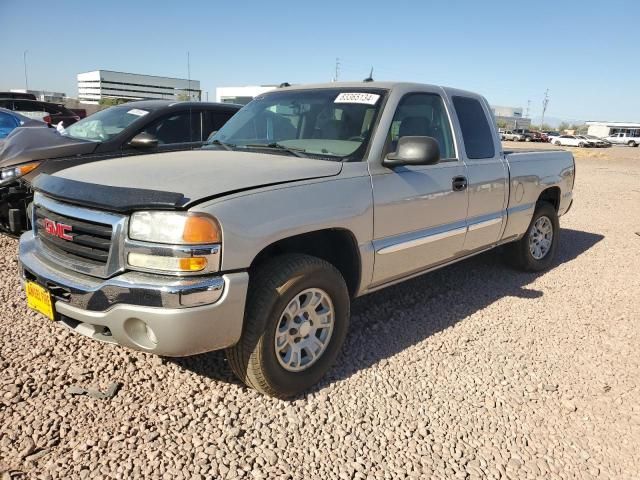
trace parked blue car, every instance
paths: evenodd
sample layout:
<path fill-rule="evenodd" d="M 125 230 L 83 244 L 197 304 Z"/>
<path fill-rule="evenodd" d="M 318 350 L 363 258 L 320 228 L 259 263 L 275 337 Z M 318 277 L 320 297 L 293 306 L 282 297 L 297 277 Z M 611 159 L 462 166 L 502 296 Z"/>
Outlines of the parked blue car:
<path fill-rule="evenodd" d="M 33 119 L 27 117 L 8 109 L 0 108 L 0 141 L 4 140 L 13 130 L 19 127 L 47 127 L 47 123 Z"/>

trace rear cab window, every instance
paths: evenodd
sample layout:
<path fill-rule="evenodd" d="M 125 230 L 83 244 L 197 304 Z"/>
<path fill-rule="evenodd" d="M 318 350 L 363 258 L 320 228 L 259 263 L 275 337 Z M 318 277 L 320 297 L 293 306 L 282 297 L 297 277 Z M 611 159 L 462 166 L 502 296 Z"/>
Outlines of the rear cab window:
<path fill-rule="evenodd" d="M 460 126 L 466 153 L 468 159 L 489 159 L 495 157 L 495 148 L 493 135 L 493 131 L 480 101 L 474 98 L 459 96 L 453 96 L 452 101 L 454 105 Z"/>

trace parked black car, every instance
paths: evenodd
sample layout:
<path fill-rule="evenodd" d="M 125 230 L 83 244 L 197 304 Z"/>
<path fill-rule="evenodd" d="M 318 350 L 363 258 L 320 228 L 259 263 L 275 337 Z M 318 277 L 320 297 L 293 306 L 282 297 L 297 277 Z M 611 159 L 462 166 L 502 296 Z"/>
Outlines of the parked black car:
<path fill-rule="evenodd" d="M 42 113 L 40 119 L 49 124 L 56 125 L 61 122 L 65 128 L 80 120 L 79 116 L 68 109 L 64 105 L 36 100 L 5 98 L 0 98 L 0 107 L 19 112 L 27 112 Z"/>
<path fill-rule="evenodd" d="M 201 147 L 211 133 L 217 130 L 242 107 L 238 105 L 198 102 L 175 102 L 163 100 L 150 100 L 129 103 L 109 108 L 93 114 L 69 127 L 62 133 L 50 128 L 33 129 L 18 128 L 9 135 L 0 151 L 0 232 L 16 235 L 29 228 L 27 209 L 32 200 L 31 181 L 42 172 L 50 174 L 75 165 L 118 157 L 197 148 Z"/>
<path fill-rule="evenodd" d="M 36 100 L 36 96 L 35 95 L 30 93 L 14 92 L 0 92 L 0 98 L 5 99 L 25 99 Z"/>

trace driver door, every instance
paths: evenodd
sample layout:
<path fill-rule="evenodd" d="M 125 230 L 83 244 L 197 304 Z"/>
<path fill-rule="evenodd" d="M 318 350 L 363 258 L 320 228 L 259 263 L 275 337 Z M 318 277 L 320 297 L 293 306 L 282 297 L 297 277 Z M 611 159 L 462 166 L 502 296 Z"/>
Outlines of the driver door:
<path fill-rule="evenodd" d="M 463 249 L 466 232 L 466 218 L 468 203 L 466 184 L 466 166 L 457 156 L 450 118 L 443 99 L 440 93 L 417 92 L 404 95 L 399 102 L 389 131 L 383 157 L 395 150 L 399 138 L 405 136 L 431 136 L 439 142 L 441 161 L 434 165 L 396 167 L 392 169 L 384 167 L 371 172 L 374 201 L 374 240 L 375 260 L 372 286 L 383 284 L 442 263 L 460 254 Z"/>

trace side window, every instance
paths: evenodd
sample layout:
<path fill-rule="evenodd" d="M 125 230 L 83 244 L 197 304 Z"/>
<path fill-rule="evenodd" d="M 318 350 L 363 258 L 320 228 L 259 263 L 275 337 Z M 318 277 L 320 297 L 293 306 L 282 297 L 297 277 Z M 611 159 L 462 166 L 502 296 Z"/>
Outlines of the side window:
<path fill-rule="evenodd" d="M 204 116 L 203 139 L 206 140 L 212 132 L 220 130 L 223 125 L 232 117 L 235 111 L 231 110 L 224 110 L 216 111 L 208 110 L 203 112 Z"/>
<path fill-rule="evenodd" d="M 493 158 L 495 154 L 494 142 L 491 128 L 484 110 L 481 104 L 478 100 L 466 97 L 454 96 L 452 100 L 457 114 L 461 129 L 466 152 L 469 159 L 480 159 Z"/>
<path fill-rule="evenodd" d="M 196 142 L 201 141 L 201 127 L 200 112 L 193 112 L 185 111 L 171 114 L 160 118 L 142 131 L 155 136 L 158 140 L 158 145 L 165 145 L 181 143 Z"/>
<path fill-rule="evenodd" d="M 404 136 L 427 136 L 435 138 L 439 143 L 441 159 L 450 159 L 455 158 L 455 152 L 452 132 L 442 98 L 438 94 L 422 93 L 412 93 L 403 97 L 396 110 L 390 130 L 385 154 L 396 150 L 398 139 Z"/>

